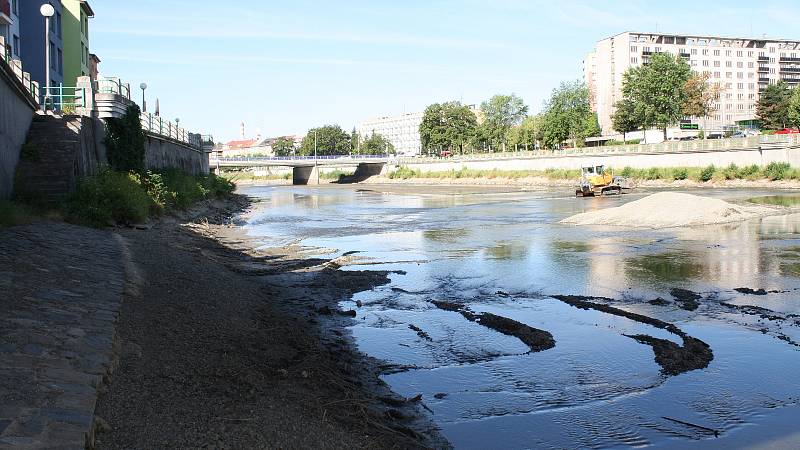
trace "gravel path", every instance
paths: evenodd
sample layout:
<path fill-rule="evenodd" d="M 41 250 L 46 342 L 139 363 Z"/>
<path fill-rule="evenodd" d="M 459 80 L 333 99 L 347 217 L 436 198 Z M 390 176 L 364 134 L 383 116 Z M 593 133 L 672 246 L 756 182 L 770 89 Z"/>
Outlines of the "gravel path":
<path fill-rule="evenodd" d="M 338 300 L 388 280 L 384 272 L 341 272 L 320 261 L 299 259 L 287 251 L 254 257 L 210 238 L 218 230 L 231 229 L 214 225 L 229 214 L 223 211 L 212 222 L 187 228 L 166 221 L 148 230 L 130 230 L 121 232 L 129 248 L 134 265 L 129 292 L 124 301 L 118 325 L 119 367 L 98 403 L 97 414 L 108 426 L 98 437 L 99 448 L 414 448 L 447 445 L 421 416 L 420 405 L 399 401 L 378 378 L 379 364 L 356 353 L 344 327 L 349 319 L 335 313 Z M 426 431 L 426 438 L 411 429 Z"/>

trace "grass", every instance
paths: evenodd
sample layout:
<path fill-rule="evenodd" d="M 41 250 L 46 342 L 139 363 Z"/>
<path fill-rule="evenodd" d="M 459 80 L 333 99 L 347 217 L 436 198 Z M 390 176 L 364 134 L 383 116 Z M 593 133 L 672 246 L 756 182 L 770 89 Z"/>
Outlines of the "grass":
<path fill-rule="evenodd" d="M 68 199 L 65 206 L 65 217 L 68 221 L 95 227 L 102 227 L 118 223 L 125 224 L 142 223 L 152 216 L 158 216 L 170 211 L 186 209 L 200 200 L 225 196 L 233 192 L 235 185 L 226 179 L 212 175 L 191 176 L 178 170 L 168 170 L 157 172 L 149 172 L 143 175 L 106 170 L 98 175 L 81 179 L 76 190 Z"/>
<path fill-rule="evenodd" d="M 657 167 L 642 169 L 635 169 L 627 166 L 620 170 L 612 170 L 613 174 L 622 176 L 637 181 L 652 181 L 657 180 L 672 181 L 689 180 L 700 182 L 734 180 L 768 180 L 772 181 L 787 180 L 800 180 L 800 168 L 794 168 L 786 163 L 771 163 L 764 167 L 753 165 L 740 167 L 734 164 L 722 167 L 711 165 L 704 167 Z M 569 169 L 548 169 L 543 171 L 529 170 L 480 170 L 463 168 L 458 170 L 425 172 L 402 166 L 387 176 L 391 179 L 456 179 L 467 178 L 490 179 L 499 178 L 503 179 L 544 178 L 551 180 L 575 180 L 580 178 L 580 171 Z"/>
<path fill-rule="evenodd" d="M 20 225 L 30 223 L 38 215 L 31 207 L 24 204 L 6 200 L 0 200 L 0 227 Z"/>

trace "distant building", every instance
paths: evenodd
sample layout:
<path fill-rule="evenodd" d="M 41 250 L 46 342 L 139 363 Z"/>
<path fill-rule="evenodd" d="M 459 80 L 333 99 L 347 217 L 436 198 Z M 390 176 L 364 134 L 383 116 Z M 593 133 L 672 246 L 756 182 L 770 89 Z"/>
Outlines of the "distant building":
<path fill-rule="evenodd" d="M 91 60 L 89 48 L 89 19 L 94 17 L 94 13 L 87 0 L 62 0 L 63 8 L 63 42 L 64 64 L 64 84 L 68 86 L 76 86 L 78 77 L 90 75 L 90 68 Z"/>
<path fill-rule="evenodd" d="M 89 58 L 89 75 L 92 80 L 97 80 L 99 77 L 99 65 L 101 61 L 97 55 L 93 53 L 90 53 Z"/>
<path fill-rule="evenodd" d="M 2 36 L 6 48 L 0 49 L 0 55 L 10 54 L 15 59 L 19 59 L 21 50 L 20 45 L 19 16 L 19 11 L 18 0 L 8 1 L 10 0 L 0 0 L 0 36 Z"/>
<path fill-rule="evenodd" d="M 669 53 L 680 57 L 687 61 L 695 72 L 709 74 L 711 83 L 717 83 L 725 90 L 716 105 L 716 111 L 706 124 L 709 130 L 720 130 L 727 126 L 753 121 L 756 117 L 756 108 L 759 96 L 769 85 L 784 80 L 794 87 L 800 83 L 800 41 L 759 38 L 740 38 L 698 35 L 681 35 L 658 33 L 626 32 L 599 41 L 584 62 L 584 79 L 591 93 L 593 109 L 597 114 L 604 135 L 615 134 L 612 123 L 615 103 L 621 100 L 623 76 L 628 69 L 648 64 L 650 57 L 656 53 Z"/>
<path fill-rule="evenodd" d="M 32 80 L 38 82 L 43 89 L 46 85 L 45 36 L 45 19 L 40 12 L 40 8 L 44 3 L 49 3 L 55 8 L 55 14 L 50 20 L 50 31 L 47 37 L 47 44 L 50 50 L 50 78 L 51 86 L 58 86 L 64 83 L 64 58 L 62 41 L 63 33 L 63 10 L 61 0 L 22 0 L 18 2 L 20 22 L 20 57 L 26 71 L 30 72 Z"/>
<path fill-rule="evenodd" d="M 366 138 L 374 134 L 378 134 L 386 138 L 394 147 L 398 155 L 405 156 L 412 156 L 421 154 L 423 150 L 419 130 L 419 128 L 424 116 L 424 112 L 419 112 L 415 113 L 410 113 L 397 116 L 383 117 L 368 120 L 358 125 L 356 131 L 362 138 Z M 481 111 L 473 105 L 469 105 L 470 109 L 475 113 L 478 119 L 479 123 L 483 121 L 483 115 Z"/>

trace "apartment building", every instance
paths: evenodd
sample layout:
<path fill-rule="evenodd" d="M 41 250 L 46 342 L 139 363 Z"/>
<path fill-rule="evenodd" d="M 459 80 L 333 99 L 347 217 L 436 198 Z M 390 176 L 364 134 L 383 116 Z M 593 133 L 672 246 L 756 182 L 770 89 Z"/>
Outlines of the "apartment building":
<path fill-rule="evenodd" d="M 394 147 L 398 155 L 405 156 L 412 156 L 420 154 L 422 151 L 421 139 L 419 131 L 420 124 L 422 123 L 424 112 L 418 112 L 389 117 L 381 117 L 365 121 L 357 126 L 357 133 L 361 136 L 365 138 L 374 134 L 379 134 L 386 138 Z"/>
<path fill-rule="evenodd" d="M 424 112 L 419 112 L 415 113 L 410 113 L 397 116 L 381 117 L 368 120 L 360 124 L 356 128 L 356 132 L 361 136 L 365 138 L 374 134 L 379 134 L 386 138 L 394 147 L 398 155 L 403 156 L 413 156 L 421 154 L 423 150 L 419 128 L 424 116 Z M 469 108 L 475 113 L 479 123 L 482 123 L 484 115 L 480 109 L 474 105 L 469 105 Z"/>
<path fill-rule="evenodd" d="M 584 77 L 592 95 L 592 107 L 597 114 L 604 135 L 616 134 L 611 121 L 615 103 L 622 99 L 623 75 L 627 70 L 646 64 L 654 53 L 666 52 L 684 58 L 695 72 L 709 74 L 711 83 L 717 83 L 725 89 L 715 106 L 715 113 L 705 121 L 708 130 L 722 130 L 725 126 L 756 120 L 756 106 L 760 95 L 769 85 L 784 80 L 794 87 L 800 83 L 800 41 L 760 38 L 742 38 L 696 35 L 681 35 L 658 33 L 626 32 L 599 41 L 584 61 Z"/>
<path fill-rule="evenodd" d="M 19 0 L 0 0 L 0 35 L 3 39 L 6 48 L 0 53 L 4 55 L 8 54 L 15 59 L 19 59 L 21 54 L 20 25 Z"/>
<path fill-rule="evenodd" d="M 20 56 L 26 71 L 30 72 L 31 78 L 44 88 L 46 84 L 45 36 L 45 19 L 40 12 L 40 7 L 47 2 L 55 8 L 55 15 L 51 18 L 49 34 L 46 38 L 50 56 L 50 78 L 51 86 L 58 86 L 64 83 L 63 23 L 63 9 L 61 0 L 21 0 L 19 4 L 21 47 Z"/>

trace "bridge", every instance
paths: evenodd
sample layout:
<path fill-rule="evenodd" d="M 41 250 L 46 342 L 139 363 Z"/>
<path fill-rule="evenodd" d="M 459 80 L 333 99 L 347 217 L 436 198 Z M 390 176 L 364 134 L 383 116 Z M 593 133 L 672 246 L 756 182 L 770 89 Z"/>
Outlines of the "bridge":
<path fill-rule="evenodd" d="M 295 185 L 319 184 L 319 168 L 324 167 L 334 167 L 338 168 L 351 167 L 356 167 L 354 174 L 348 178 L 352 182 L 357 182 L 365 180 L 370 177 L 384 173 L 387 165 L 394 157 L 387 155 L 362 155 L 312 156 L 266 157 L 220 157 L 212 153 L 210 159 L 210 167 L 223 168 L 255 168 L 278 167 L 292 168 L 293 174 L 292 178 Z"/>

